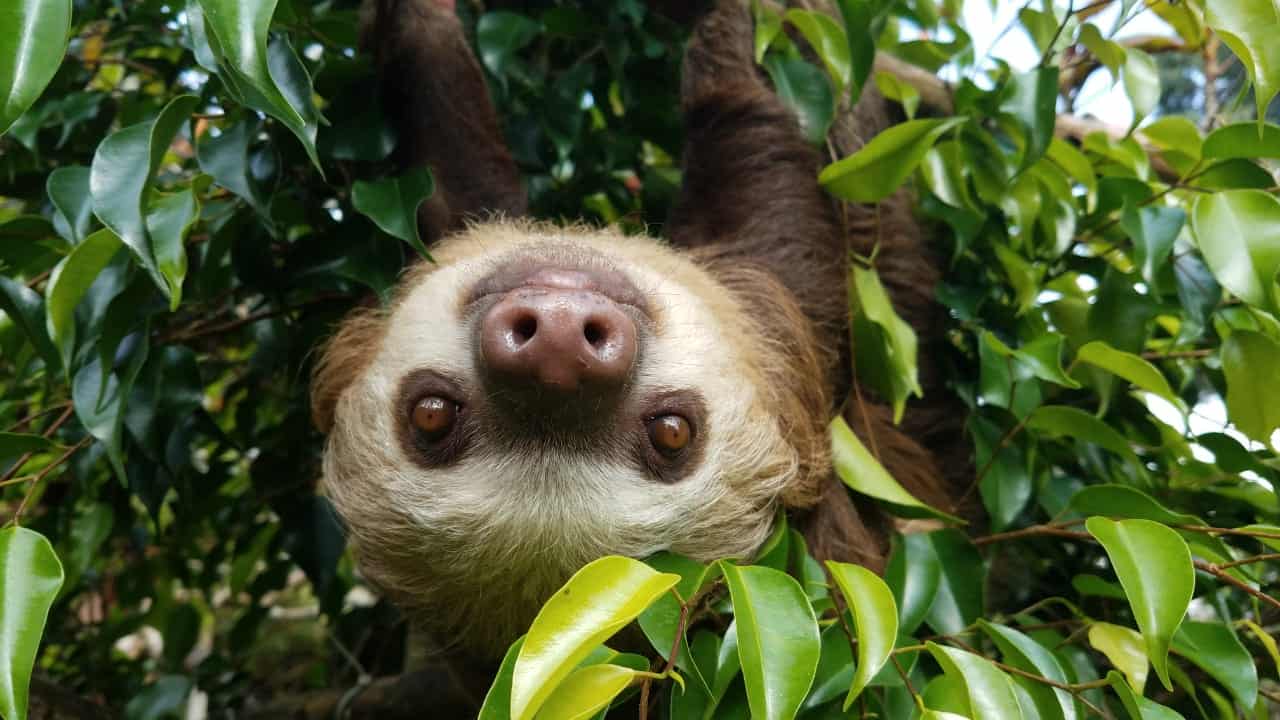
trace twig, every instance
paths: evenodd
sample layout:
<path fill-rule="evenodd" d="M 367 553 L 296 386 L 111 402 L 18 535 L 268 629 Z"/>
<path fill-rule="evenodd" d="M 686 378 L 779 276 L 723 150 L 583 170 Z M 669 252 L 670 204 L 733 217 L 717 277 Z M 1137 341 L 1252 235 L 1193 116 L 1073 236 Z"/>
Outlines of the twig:
<path fill-rule="evenodd" d="M 48 439 L 71 417 L 74 407 L 68 402 L 62 414 L 51 424 L 41 436 Z M 26 452 L 20 456 L 13 466 L 0 477 L 0 484 L 13 478 L 17 473 L 34 454 L 33 452 Z"/>
<path fill-rule="evenodd" d="M 1086 532 L 1064 529 L 1073 524 L 1078 524 L 1079 520 L 1064 522 L 1036 525 L 1025 528 L 975 538 L 972 543 L 978 546 L 1025 537 L 1046 535 L 1051 536 L 1082 540 L 1091 540 L 1093 536 Z"/>
<path fill-rule="evenodd" d="M 1192 560 L 1195 567 L 1243 591 L 1257 599 L 1280 610 L 1280 601 L 1251 587 L 1246 583 L 1235 578 L 1228 573 L 1224 572 L 1220 566 L 1200 560 Z"/>
<path fill-rule="evenodd" d="M 64 453 L 43 469 L 34 477 L 10 521 L 14 526 L 18 525 L 22 514 L 34 493 L 35 489 L 43 479 L 55 469 L 67 461 L 70 457 L 93 441 L 93 436 L 87 435 L 74 445 L 68 448 Z"/>
<path fill-rule="evenodd" d="M 1211 355 L 1217 350 L 1213 349 L 1189 349 L 1164 352 L 1145 352 L 1140 356 L 1149 360 L 1203 358 Z"/>
<path fill-rule="evenodd" d="M 12 433 L 18 431 L 32 422 L 50 413 L 61 411 L 71 406 L 71 401 L 66 402 L 55 405 L 23 418 L 8 428 L 3 431 L 7 433 Z"/>
<path fill-rule="evenodd" d="M 1280 560 L 1280 553 L 1264 553 L 1230 562 L 1215 564 L 1219 570 L 1225 570 L 1236 567 L 1261 562 L 1268 562 L 1276 560 Z"/>

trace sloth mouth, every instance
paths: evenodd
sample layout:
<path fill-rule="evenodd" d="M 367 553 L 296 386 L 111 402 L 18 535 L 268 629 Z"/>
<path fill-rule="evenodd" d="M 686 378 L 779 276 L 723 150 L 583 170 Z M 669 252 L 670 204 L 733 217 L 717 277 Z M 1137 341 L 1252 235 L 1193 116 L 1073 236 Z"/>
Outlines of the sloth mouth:
<path fill-rule="evenodd" d="M 464 298 L 463 307 L 466 311 L 473 310 L 486 300 L 505 295 L 520 288 L 540 288 L 592 292 L 602 295 L 615 303 L 635 310 L 646 320 L 651 319 L 649 306 L 644 296 L 627 276 L 609 264 L 604 256 L 594 253 L 584 252 L 582 248 L 567 245 L 543 247 L 533 252 L 520 253 L 506 258 L 496 263 L 494 269 L 475 283 Z"/>

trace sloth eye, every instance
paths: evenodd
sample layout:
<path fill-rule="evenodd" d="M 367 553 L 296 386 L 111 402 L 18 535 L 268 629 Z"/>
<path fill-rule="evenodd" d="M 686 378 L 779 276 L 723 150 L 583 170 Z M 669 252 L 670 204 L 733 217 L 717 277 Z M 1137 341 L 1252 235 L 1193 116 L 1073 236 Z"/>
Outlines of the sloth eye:
<path fill-rule="evenodd" d="M 668 414 L 655 417 L 648 421 L 647 427 L 650 440 L 655 449 L 666 456 L 675 455 L 689 445 L 692 435 L 692 431 L 689 421 L 684 417 L 673 414 Z"/>
<path fill-rule="evenodd" d="M 458 404 L 446 398 L 440 396 L 430 395 L 419 400 L 412 410 L 411 417 L 412 423 L 425 437 L 429 441 L 437 441 L 445 437 L 457 423 L 459 408 Z"/>

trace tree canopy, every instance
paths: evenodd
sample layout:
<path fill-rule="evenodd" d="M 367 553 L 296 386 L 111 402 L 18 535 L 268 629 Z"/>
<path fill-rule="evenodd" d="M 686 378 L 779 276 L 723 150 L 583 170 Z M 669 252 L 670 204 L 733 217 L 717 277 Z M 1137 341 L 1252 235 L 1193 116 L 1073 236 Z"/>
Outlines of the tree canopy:
<path fill-rule="evenodd" d="M 978 0 L 838 0 L 827 10 L 754 1 L 756 57 L 813 142 L 871 86 L 901 106 L 905 119 L 849 157 L 831 157 L 817 179 L 835 199 L 872 204 L 909 184 L 947 262 L 936 298 L 948 308 L 951 388 L 968 404 L 975 479 L 990 527 L 972 528 L 908 495 L 840 419 L 831 424 L 837 470 L 848 487 L 919 523 L 896 537 L 884 577 L 855 565 L 816 562 L 784 517 L 754 563 L 699 563 L 674 555 L 601 559 L 580 570 L 509 652 L 481 710 L 481 718 L 585 718 L 627 713 L 670 718 L 1279 718 L 1280 442 L 1280 126 L 1265 121 L 1280 84 L 1280 10 L 1269 0 L 1032 0 L 1021 6 Z M 0 339 L 0 717 L 328 717 L 341 710 L 372 718 L 379 689 L 405 668 L 405 622 L 361 583 L 327 499 L 314 493 L 322 438 L 312 426 L 306 388 L 316 346 L 351 307 L 383 302 L 401 269 L 426 253 L 413 218 L 434 184 L 426 170 L 396 174 L 369 61 L 358 50 L 356 0 L 12 0 L 0 15 Z M 680 180 L 679 64 L 688 27 L 638 1 L 485 3 L 458 2 L 539 217 L 617 223 L 633 234 L 660 229 Z M 850 258 L 855 367 L 864 386 L 901 409 L 916 393 L 916 340 L 878 285 L 875 256 Z M 1078 112 L 1087 84 L 1120 87 L 1134 113 L 1126 128 Z M 1026 34 L 1033 58 L 977 50 L 965 18 L 1012 17 L 983 37 Z M 609 636 L 635 619 L 652 648 L 646 655 L 609 649 Z M 1137 17 L 1160 32 L 1126 33 Z"/>

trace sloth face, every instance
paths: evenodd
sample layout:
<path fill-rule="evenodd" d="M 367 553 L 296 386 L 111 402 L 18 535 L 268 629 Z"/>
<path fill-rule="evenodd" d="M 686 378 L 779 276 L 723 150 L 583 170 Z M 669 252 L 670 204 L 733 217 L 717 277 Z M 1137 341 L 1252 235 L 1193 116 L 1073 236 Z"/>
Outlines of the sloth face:
<path fill-rule="evenodd" d="M 524 225 L 480 225 L 434 249 L 435 264 L 424 263 L 407 276 L 389 312 L 349 320 L 326 351 L 315 380 L 315 396 L 336 395 L 325 456 L 323 485 L 347 524 L 364 574 L 418 620 L 500 649 L 522 629 L 545 599 L 579 566 L 607 553 L 641 557 L 666 549 L 704 560 L 750 556 L 767 536 L 780 500 L 811 461 L 787 431 L 768 333 L 727 287 L 686 257 L 649 240 L 606 232 Z"/>

